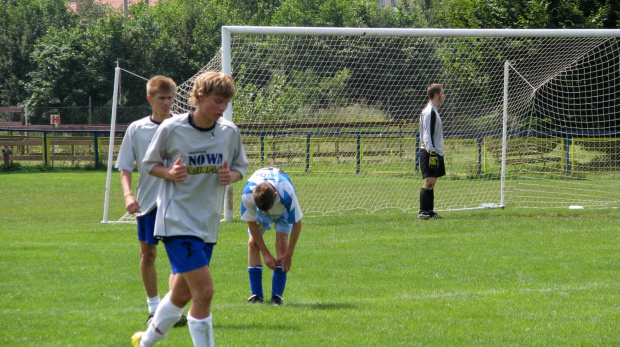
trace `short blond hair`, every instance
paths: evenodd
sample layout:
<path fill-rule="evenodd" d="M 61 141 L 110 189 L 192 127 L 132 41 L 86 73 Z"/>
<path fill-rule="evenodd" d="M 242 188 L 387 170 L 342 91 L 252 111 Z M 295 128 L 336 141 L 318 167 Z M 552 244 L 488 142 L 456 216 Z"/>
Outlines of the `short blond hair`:
<path fill-rule="evenodd" d="M 200 96 L 207 96 L 213 93 L 224 98 L 231 100 L 235 97 L 235 83 L 231 77 L 221 72 L 209 71 L 201 74 L 195 79 L 193 88 L 190 94 L 190 97 L 188 101 L 190 105 L 195 106 L 197 105 L 197 98 Z"/>
<path fill-rule="evenodd" d="M 147 95 L 154 96 L 158 93 L 170 93 L 174 95 L 177 87 L 175 82 L 171 78 L 161 75 L 157 75 L 148 80 L 146 87 L 147 91 Z"/>

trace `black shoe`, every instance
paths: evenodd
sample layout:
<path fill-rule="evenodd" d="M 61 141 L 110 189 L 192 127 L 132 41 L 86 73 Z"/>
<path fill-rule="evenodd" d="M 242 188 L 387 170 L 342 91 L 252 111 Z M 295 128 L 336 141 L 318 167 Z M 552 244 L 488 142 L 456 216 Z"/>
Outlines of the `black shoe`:
<path fill-rule="evenodd" d="M 422 219 L 424 220 L 429 219 L 431 218 L 431 214 L 427 213 L 429 212 L 424 211 L 420 211 L 418 217 L 418 219 Z"/>
<path fill-rule="evenodd" d="M 275 306 L 282 306 L 283 304 L 283 298 L 278 295 L 273 295 L 270 303 Z"/>
<path fill-rule="evenodd" d="M 146 322 L 147 327 L 151 325 L 150 324 L 154 316 L 154 314 L 150 314 L 147 319 Z"/>
<path fill-rule="evenodd" d="M 178 321 L 172 326 L 175 327 L 182 327 L 187 325 L 187 317 L 184 315 L 182 315 Z"/>
<path fill-rule="evenodd" d="M 248 299 L 248 304 L 262 303 L 264 300 L 257 295 L 255 294 Z"/>
<path fill-rule="evenodd" d="M 438 214 L 434 212 L 430 212 L 430 218 L 437 219 L 439 219 L 444 218 Z"/>

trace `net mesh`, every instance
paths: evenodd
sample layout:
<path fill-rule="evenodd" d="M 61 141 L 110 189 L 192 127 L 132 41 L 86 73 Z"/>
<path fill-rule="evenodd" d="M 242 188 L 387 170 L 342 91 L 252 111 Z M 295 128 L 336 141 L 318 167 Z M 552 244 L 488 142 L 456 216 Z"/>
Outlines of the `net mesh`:
<path fill-rule="evenodd" d="M 570 205 L 594 207 L 617 207 L 619 202 L 618 173 L 620 168 L 616 118 L 620 77 L 618 39 L 609 37 L 419 37 L 277 35 L 231 35 L 231 65 L 238 92 L 233 104 L 233 121 L 240 127 L 252 170 L 266 166 L 278 166 L 291 175 L 306 214 L 338 213 L 349 210 L 372 212 L 384 209 L 417 211 L 422 180 L 419 171 L 419 114 L 427 103 L 426 88 L 431 83 L 442 83 L 448 99 L 440 109 L 446 146 L 447 175 L 436 186 L 435 209 L 439 211 L 513 204 L 519 207 L 565 208 Z M 222 59 L 219 53 L 206 67 L 180 86 L 174 110 L 180 113 L 190 109 L 187 100 L 195 77 L 206 70 L 222 70 Z M 505 199 L 501 201 L 502 145 L 505 63 L 509 71 L 508 85 Z M 236 184 L 234 194 L 238 197 L 243 184 Z"/>

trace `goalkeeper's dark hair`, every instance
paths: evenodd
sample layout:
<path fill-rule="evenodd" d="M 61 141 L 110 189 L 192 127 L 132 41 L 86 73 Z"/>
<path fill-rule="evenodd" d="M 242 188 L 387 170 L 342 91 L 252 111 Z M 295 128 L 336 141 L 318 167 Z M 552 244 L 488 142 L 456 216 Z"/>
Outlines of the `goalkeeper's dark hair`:
<path fill-rule="evenodd" d="M 427 89 L 427 93 L 429 100 L 433 99 L 435 95 L 439 94 L 443 88 L 444 87 L 440 84 L 435 83 L 430 85 L 429 85 Z"/>
<path fill-rule="evenodd" d="M 275 202 L 276 198 L 276 191 L 274 187 L 270 183 L 266 182 L 262 182 L 256 186 L 253 192 L 253 199 L 255 204 L 260 211 L 266 211 L 270 210 L 273 206 Z"/>

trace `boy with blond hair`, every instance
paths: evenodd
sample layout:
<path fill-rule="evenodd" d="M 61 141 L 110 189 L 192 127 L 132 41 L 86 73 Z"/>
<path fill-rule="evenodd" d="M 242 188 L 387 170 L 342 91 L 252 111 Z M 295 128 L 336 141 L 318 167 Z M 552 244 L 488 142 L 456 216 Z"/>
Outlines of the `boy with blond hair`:
<path fill-rule="evenodd" d="M 152 109 L 152 114 L 131 123 L 125 133 L 115 167 L 121 171 L 121 183 L 125 199 L 126 211 L 131 214 L 137 214 L 137 229 L 140 246 L 140 269 L 141 277 L 146 294 L 148 311 L 147 326 L 152 318 L 160 301 L 155 263 L 158 242 L 154 237 L 154 228 L 157 209 L 156 201 L 162 180 L 143 172 L 142 161 L 149 145 L 157 129 L 162 122 L 171 117 L 171 108 L 176 91 L 176 84 L 171 78 L 159 75 L 149 79 L 146 86 L 147 92 L 147 99 Z M 132 190 L 132 174 L 135 163 L 139 175 L 135 196 Z M 186 324 L 186 317 L 182 316 L 175 326 L 182 326 Z M 169 282 L 171 286 L 174 276 L 170 274 Z"/>
<path fill-rule="evenodd" d="M 214 346 L 211 306 L 214 288 L 209 266 L 212 252 L 217 240 L 224 196 L 226 186 L 241 179 L 250 165 L 243 147 L 239 129 L 231 122 L 221 117 L 235 94 L 235 86 L 231 77 L 219 72 L 206 72 L 196 77 L 189 102 L 196 107 L 195 111 L 177 116 L 161 125 L 148 149 L 143 163 L 145 171 L 164 180 L 158 198 L 158 209 L 154 237 L 163 240 L 175 279 L 171 291 L 162 300 L 146 332 L 137 332 L 131 339 L 134 346 L 149 347 L 162 340 L 181 315 L 185 306 L 192 301 L 187 318 L 190 332 L 194 346 Z"/>

